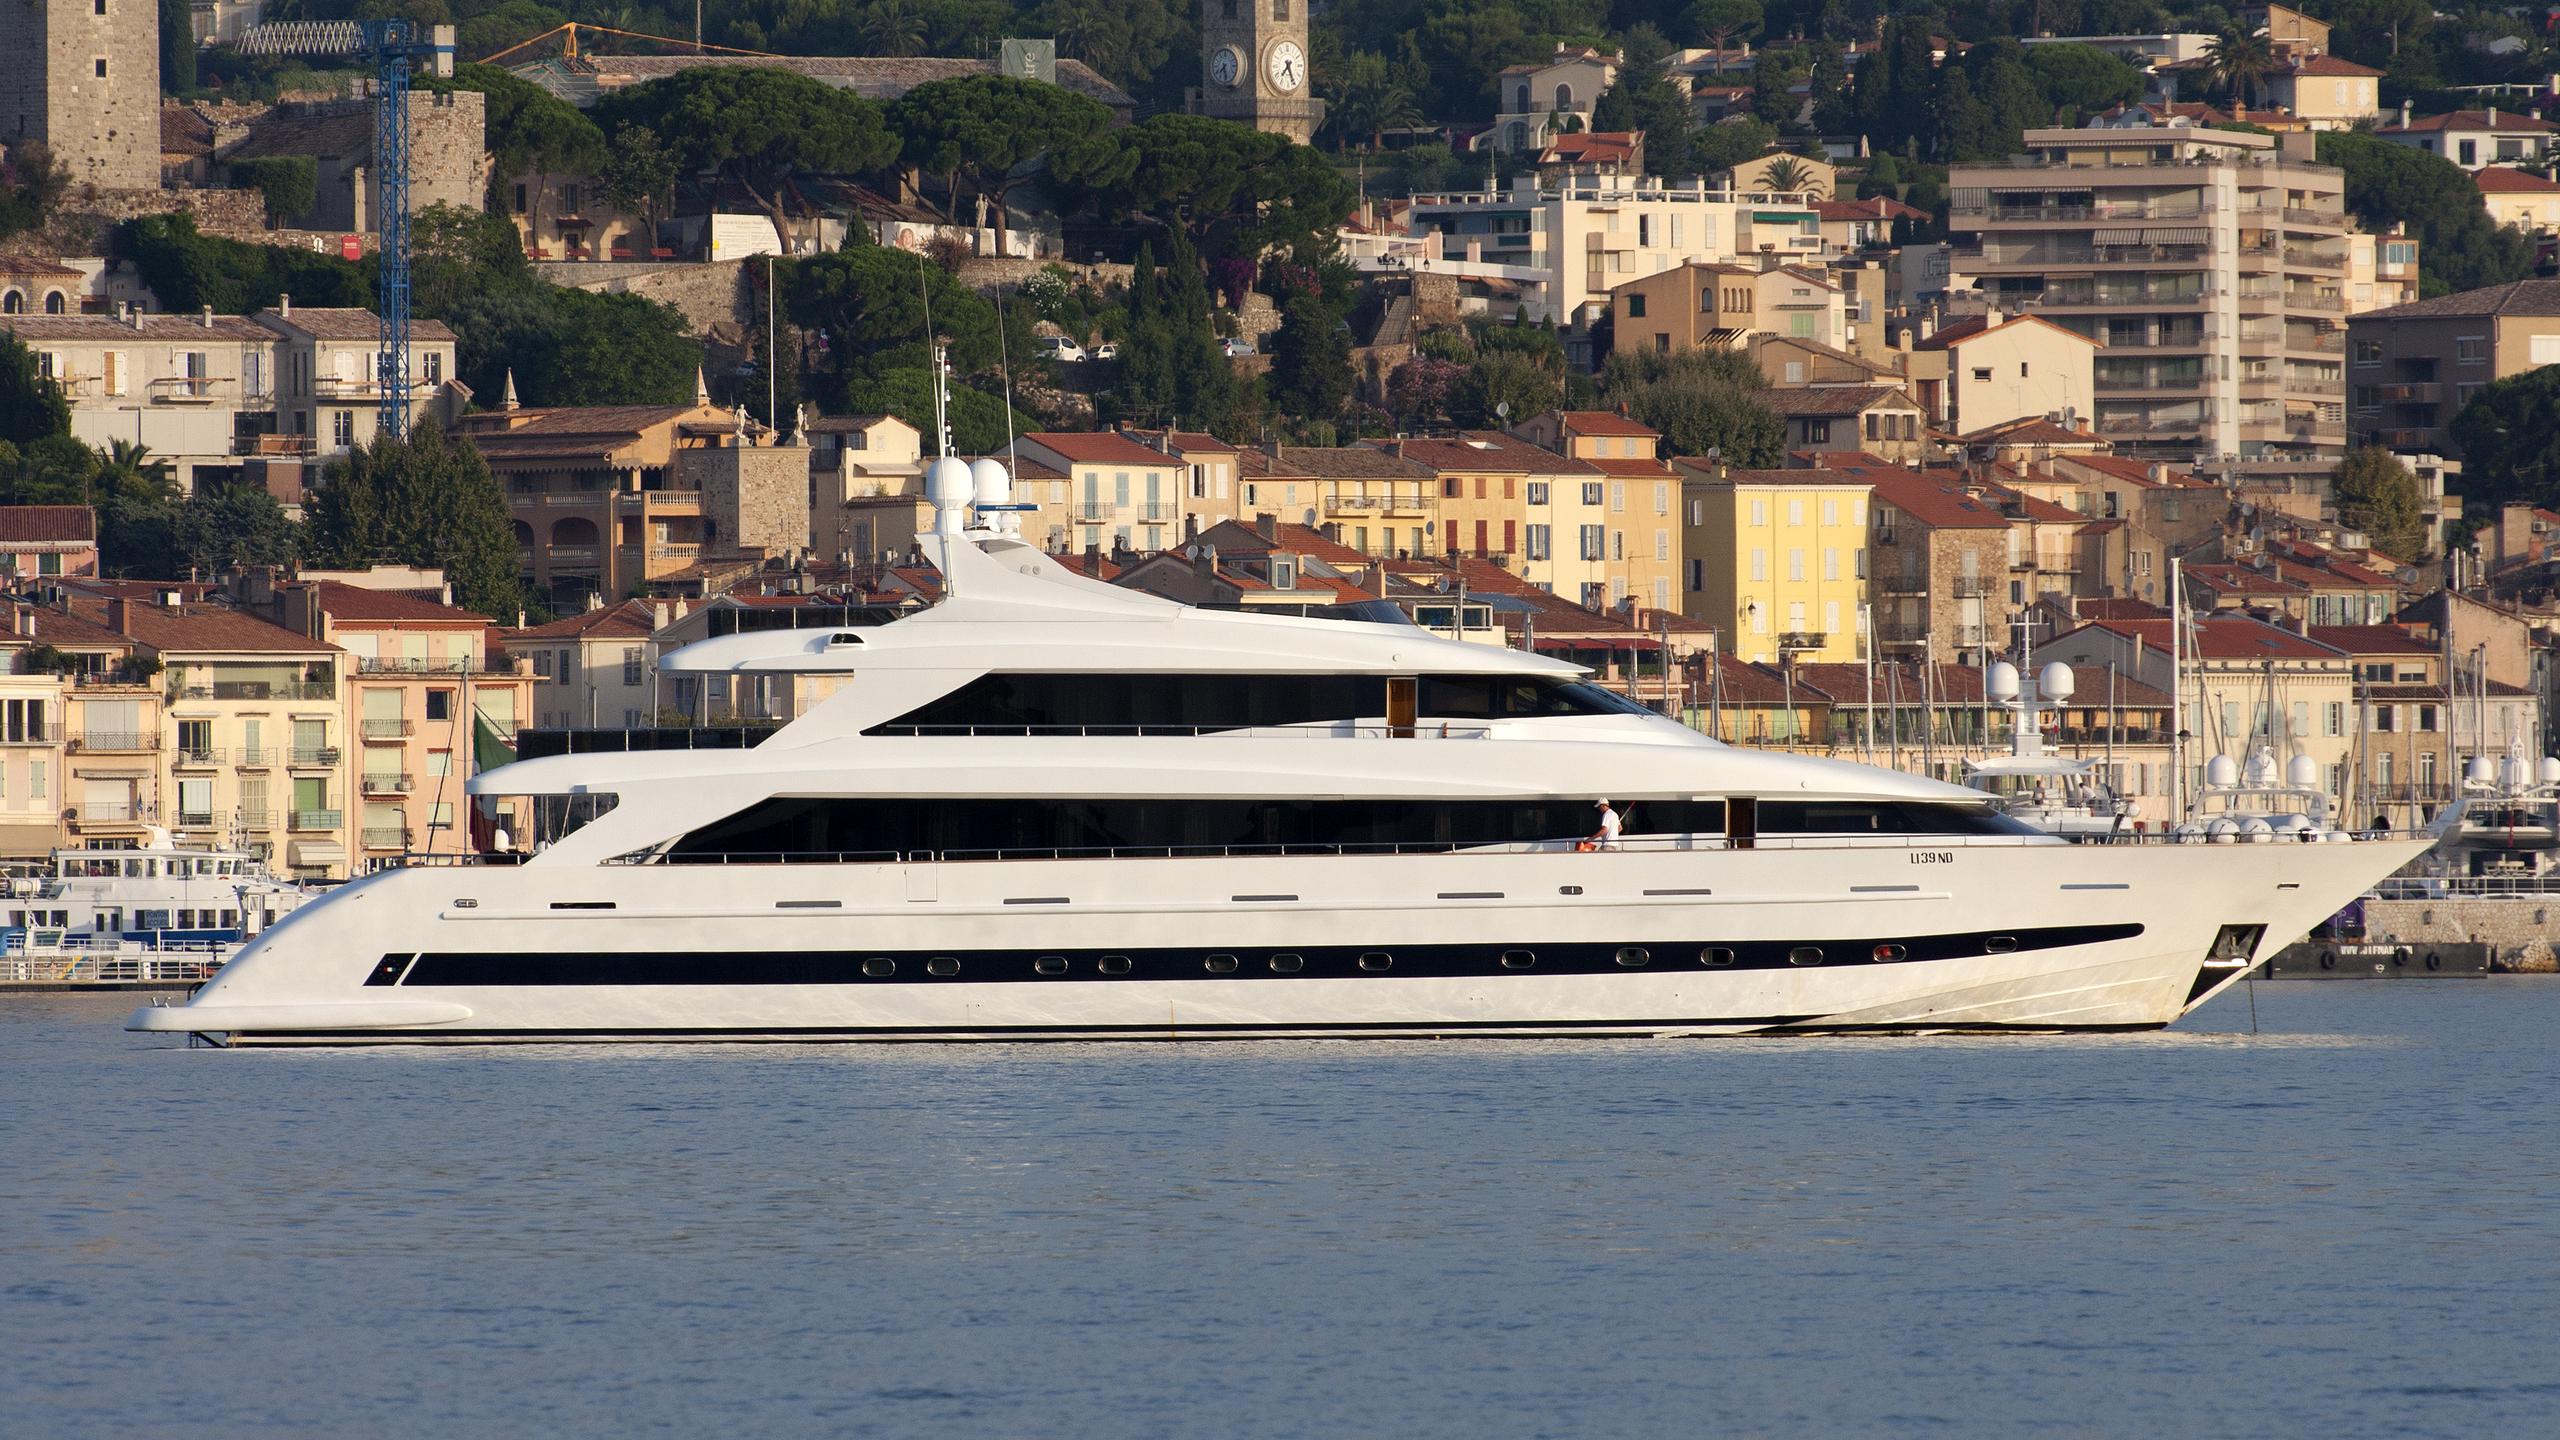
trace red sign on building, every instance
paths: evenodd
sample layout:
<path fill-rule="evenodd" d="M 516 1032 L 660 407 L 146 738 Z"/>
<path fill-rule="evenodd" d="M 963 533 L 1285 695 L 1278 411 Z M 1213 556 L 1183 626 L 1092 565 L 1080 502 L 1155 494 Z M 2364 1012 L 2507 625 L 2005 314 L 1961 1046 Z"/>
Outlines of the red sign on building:
<path fill-rule="evenodd" d="M 358 235 L 350 234 L 342 237 L 340 249 L 342 258 L 351 262 L 359 260 L 362 254 L 362 238 Z"/>

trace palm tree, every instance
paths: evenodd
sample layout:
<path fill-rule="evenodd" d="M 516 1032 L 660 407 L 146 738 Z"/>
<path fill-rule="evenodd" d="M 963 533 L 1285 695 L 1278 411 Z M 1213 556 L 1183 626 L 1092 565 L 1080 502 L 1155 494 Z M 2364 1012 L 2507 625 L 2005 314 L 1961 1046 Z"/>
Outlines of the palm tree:
<path fill-rule="evenodd" d="M 909 0 L 872 0 L 863 13 L 856 27 L 857 36 L 869 53 L 879 57 L 902 58 L 920 55 L 925 46 L 926 28 L 924 20 Z"/>
<path fill-rule="evenodd" d="M 1051 29 L 1061 50 L 1109 77 L 1120 61 L 1128 27 L 1114 0 L 1052 0 L 1040 9 L 1039 20 Z"/>
<path fill-rule="evenodd" d="M 1813 189 L 1819 184 L 1813 172 L 1802 159 L 1792 155 L 1781 155 L 1763 171 L 1763 185 L 1768 191 L 1779 193 L 1802 193 Z"/>
<path fill-rule="evenodd" d="M 2254 34 L 2245 34 L 2235 28 L 2226 28 L 2211 44 L 2206 53 L 2209 71 L 2216 83 L 2238 96 L 2245 90 L 2252 103 L 2257 101 L 2262 80 L 2278 67 L 2265 37 Z"/>

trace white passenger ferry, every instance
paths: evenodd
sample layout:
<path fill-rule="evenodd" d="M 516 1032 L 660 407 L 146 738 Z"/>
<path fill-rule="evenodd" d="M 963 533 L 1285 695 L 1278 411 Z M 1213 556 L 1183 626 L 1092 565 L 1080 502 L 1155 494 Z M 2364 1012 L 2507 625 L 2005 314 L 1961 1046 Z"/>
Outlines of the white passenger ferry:
<path fill-rule="evenodd" d="M 40 864 L 0 878 L 0 937 L 11 947 L 117 942 L 145 946 L 183 946 L 192 951 L 238 946 L 301 905 L 313 892 L 296 882 L 273 875 L 256 855 L 243 850 L 175 844 L 167 832 L 154 830 L 139 848 L 59 848 Z"/>
<path fill-rule="evenodd" d="M 2319 846 L 2072 845 L 2005 818 L 1973 791 L 1879 768 L 1731 748 L 1594 687 L 1563 663 L 1392 626 L 1197 610 L 1080 578 L 1007 533 L 1004 472 L 944 461 L 930 468 L 947 600 L 879 628 L 749 632 L 711 639 L 666 656 L 669 671 L 833 693 L 750 748 L 585 752 L 523 761 L 474 778 L 475 795 L 531 797 L 545 844 L 522 862 L 391 870 L 340 887 L 263 935 L 184 1005 L 137 1011 L 130 1026 L 246 1044 L 663 1040 L 1030 1040 L 1498 1036 L 1702 1036 L 1769 1032 L 2156 1028 L 2178 1017 L 2416 854 L 2424 842 L 2377 840 Z M 1625 818 L 1614 848 L 1579 850 L 1604 795 Z M 983 526 L 963 534 L 974 484 Z"/>

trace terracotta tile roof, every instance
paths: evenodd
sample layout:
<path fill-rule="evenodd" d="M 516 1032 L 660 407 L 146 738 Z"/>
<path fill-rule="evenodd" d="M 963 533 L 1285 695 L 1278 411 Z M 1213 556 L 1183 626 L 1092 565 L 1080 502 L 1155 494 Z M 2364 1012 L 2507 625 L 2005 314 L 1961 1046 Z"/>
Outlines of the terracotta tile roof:
<path fill-rule="evenodd" d="M 1257 480 L 1274 480 L 1313 479 L 1311 475 L 1259 448 L 1247 448 L 1237 451 L 1238 473 L 1241 478 Z"/>
<path fill-rule="evenodd" d="M 2542 194 L 2560 192 L 2560 183 L 2523 171 L 2501 166 L 2488 166 L 2474 173 L 2471 178 L 2482 192 L 2491 194 L 2524 193 Z"/>
<path fill-rule="evenodd" d="M 210 121 L 184 106 L 164 104 L 160 110 L 160 153 L 192 156 L 209 155 L 214 147 L 214 127 Z"/>
<path fill-rule="evenodd" d="M 2099 342 L 2039 316 L 2015 314 L 1994 325 L 1987 315 L 1966 317 L 1941 327 L 1914 347 L 1921 350 L 1940 350 L 1950 348 L 1994 332 L 2022 324 L 2041 325 L 2095 348 L 2103 348 Z"/>
<path fill-rule="evenodd" d="M 1659 438 L 1660 432 L 1627 416 L 1605 411 L 1558 411 L 1558 419 L 1563 428 L 1576 434 L 1588 436 L 1649 437 Z"/>
<path fill-rule="evenodd" d="M 1912 517 L 1915 522 L 1933 529 L 2007 529 L 2011 521 L 1996 505 L 1967 493 L 1963 485 L 1905 471 L 1876 474 L 1873 479 L 1875 498 Z"/>
<path fill-rule="evenodd" d="M 2212 481 L 2203 479 L 2185 471 L 2163 467 L 2163 474 L 2156 478 L 2150 473 L 2155 463 L 2131 457 L 2108 455 L 2075 455 L 2067 458 L 2070 465 L 2094 469 L 2124 482 L 2148 488 L 2218 488 Z"/>
<path fill-rule="evenodd" d="M 1785 418 L 1854 416 L 1881 407 L 1918 408 L 1897 385 L 1844 385 L 1760 390 L 1754 396 L 1761 404 Z"/>
<path fill-rule="evenodd" d="M 421 599 L 398 591 L 377 590 L 333 580 L 315 581 L 321 610 L 334 621 L 389 621 L 479 626 L 490 625 L 490 618 L 478 613 Z"/>
<path fill-rule="evenodd" d="M 381 321 L 375 312 L 360 308 L 303 307 L 295 307 L 289 314 L 276 310 L 260 310 L 255 317 L 270 327 L 291 331 L 317 341 L 371 341 L 379 338 Z M 412 340 L 452 340 L 457 337 L 442 321 L 414 317 L 411 322 Z"/>
<path fill-rule="evenodd" d="M 700 414 L 730 416 L 732 412 L 689 405 L 635 405 L 487 412 L 466 417 L 461 434 L 485 456 L 494 459 L 599 459 L 639 441 L 650 429 Z"/>
<path fill-rule="evenodd" d="M 1162 467 L 1175 463 L 1171 457 L 1120 434 L 1108 432 L 1028 432 L 1021 437 L 1024 442 L 1037 444 L 1071 463 L 1144 465 Z"/>
<path fill-rule="evenodd" d="M 2376 126 L 2376 134 L 2407 134 L 2452 131 L 2475 131 L 2523 134 L 2531 133 L 2546 134 L 2552 132 L 2553 125 L 2534 117 L 2509 110 L 2484 110 L 2462 109 L 2436 115 L 2417 117 L 2404 127 L 2396 118 Z"/>
<path fill-rule="evenodd" d="M 2353 318 L 2359 323 L 2393 319 L 2462 318 L 2510 315 L 2541 317 L 2560 316 L 2560 279 L 2524 279 L 2370 311 Z"/>
<path fill-rule="evenodd" d="M 2404 684 L 2374 684 L 2367 686 L 2364 693 L 2369 700 L 2406 701 L 2443 700 L 2448 698 L 2448 687 L 2440 684 L 2408 683 Z M 2522 698 L 2535 693 L 2525 688 L 2501 681 L 2466 679 L 2459 688 L 2458 699 L 2478 693 L 2474 687 L 2484 685 L 2489 696 L 2503 698 Z"/>
<path fill-rule="evenodd" d="M 2310 638 L 2352 654 L 2367 655 L 2393 654 L 2434 656 L 2439 653 L 2436 647 L 2397 627 L 2384 625 L 2346 626 L 2326 626 L 2314 625 L 2309 628 Z"/>
<path fill-rule="evenodd" d="M 1309 527 L 1287 523 L 1275 524 L 1273 538 L 1265 540 L 1256 524 L 1229 519 L 1202 531 L 1195 542 L 1216 547 L 1222 555 L 1257 556 L 1276 552 L 1313 559 L 1336 565 L 1364 566 L 1371 558 L 1351 547 L 1342 544 Z"/>
<path fill-rule="evenodd" d="M 1566 132 L 1553 137 L 1540 157 L 1540 163 L 1630 163 L 1642 132 L 1591 132 Z"/>
<path fill-rule="evenodd" d="M 1429 437 L 1379 443 L 1385 448 L 1436 471 L 1467 473 L 1566 474 L 1594 473 L 1586 461 L 1558 455 L 1494 431 L 1467 431 L 1454 438 Z"/>
<path fill-rule="evenodd" d="M 1049 555 L 1051 560 L 1076 574 L 1108 582 L 1116 580 L 1127 568 L 1104 556 L 1069 550 Z"/>
<path fill-rule="evenodd" d="M 96 541 L 96 516 L 91 507 L 84 505 L 0 505 L 0 548 L 26 544 L 91 545 Z"/>
<path fill-rule="evenodd" d="M 240 317 L 216 315 L 208 328 L 201 317 L 154 313 L 124 320 L 111 315 L 54 315 L 22 314 L 0 315 L 0 331 L 15 332 L 22 340 L 81 341 L 104 343 L 150 341 L 175 345 L 208 340 L 273 342 L 274 334 Z"/>
<path fill-rule="evenodd" d="M 35 276 L 54 278 L 79 279 L 82 273 L 75 269 L 28 256 L 0 253 L 0 275 Z"/>
<path fill-rule="evenodd" d="M 1175 450 L 1234 453 L 1240 448 L 1228 443 L 1209 433 L 1173 431 L 1169 433 L 1168 442 Z M 1126 432 L 1151 448 L 1159 437 L 1166 437 L 1168 432 L 1133 429 Z"/>
<path fill-rule="evenodd" d="M 1653 479 L 1670 479 L 1675 475 L 1667 463 L 1659 461 L 1620 457 L 1605 458 L 1585 457 L 1581 463 L 1602 474 L 1622 478 Z"/>
<path fill-rule="evenodd" d="M 1864 220 L 1928 220 L 1930 214 L 1888 197 L 1878 196 L 1868 199 L 1814 201 L 1811 207 L 1820 220 L 1827 222 L 1846 222 Z"/>
<path fill-rule="evenodd" d="M 74 611 L 14 600 L 0 600 L 0 604 L 28 617 L 22 624 L 32 628 L 33 634 L 21 634 L 15 626 L 7 634 L 0 634 L 0 648 L 16 648 L 41 644 L 77 649 L 129 649 L 134 644 L 131 640 L 106 629 L 100 624 Z"/>
<path fill-rule="evenodd" d="M 2226 563 L 2188 564 L 2183 572 L 2190 581 L 2219 594 L 2242 595 L 2291 595 L 2303 592 L 2306 587 L 2284 575 L 2270 571 L 2261 571 L 2246 565 Z"/>
<path fill-rule="evenodd" d="M 2106 443 L 2092 432 L 2067 428 L 2051 420 L 2039 416 L 2016 419 L 1962 435 L 1960 439 L 1968 445 L 2096 445 Z"/>
<path fill-rule="evenodd" d="M 634 598 L 618 605 L 566 616 L 538 626 L 500 631 L 501 641 L 509 646 L 528 641 L 643 639 L 654 633 L 655 613 L 652 606 Z"/>
<path fill-rule="evenodd" d="M 1728 468 L 1719 477 L 1715 463 L 1700 457 L 1681 457 L 1679 464 L 1688 467 L 1687 478 L 1696 483 L 1708 484 L 1794 486 L 1817 485 L 1867 485 L 1871 483 L 1871 473 L 1861 470 L 1820 468 L 1775 469 Z"/>
<path fill-rule="evenodd" d="M 2167 620 L 2172 618 L 2169 610 L 2157 604 L 2130 597 L 2102 596 L 2075 599 L 2072 603 L 2077 618 L 2083 621 L 2114 619 L 2129 620 Z"/>
<path fill-rule="evenodd" d="M 2193 620 L 2194 637 L 2186 652 L 2191 657 L 2218 660 L 2248 660 L 2271 659 L 2334 660 L 2346 658 L 2341 650 L 2252 618 L 2237 616 L 2214 616 Z M 2170 647 L 2171 620 L 2102 620 L 2083 627 L 2141 639 L 2148 647 L 2167 653 Z"/>
<path fill-rule="evenodd" d="M 1289 473 L 1324 478 L 1389 478 L 1416 479 L 1429 473 L 1424 467 L 1374 446 L 1353 445 L 1329 447 L 1303 446 L 1280 446 L 1279 463 Z"/>
<path fill-rule="evenodd" d="M 159 654 L 230 654 L 286 652 L 320 654 L 340 654 L 340 648 L 270 623 L 240 611 L 202 601 L 185 603 L 174 608 L 135 598 L 123 603 L 134 644 Z M 77 613 L 111 631 L 109 602 L 94 600 L 74 601 Z"/>
<path fill-rule="evenodd" d="M 2354 77 L 2377 78 L 2387 73 L 2333 55 L 2321 54 L 2296 59 L 2280 67 L 2276 73 L 2315 77 Z"/>

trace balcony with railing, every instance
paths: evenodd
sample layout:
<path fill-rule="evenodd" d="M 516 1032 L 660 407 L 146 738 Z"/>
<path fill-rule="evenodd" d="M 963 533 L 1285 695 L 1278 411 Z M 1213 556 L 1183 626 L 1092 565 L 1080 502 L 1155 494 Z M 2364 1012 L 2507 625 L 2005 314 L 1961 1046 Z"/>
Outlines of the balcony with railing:
<path fill-rule="evenodd" d="M 1876 627 L 1879 639 L 1888 643 L 1915 643 L 1925 640 L 1931 634 L 1927 617 L 1909 618 L 1889 615 L 1877 620 Z"/>
<path fill-rule="evenodd" d="M 252 457 L 309 457 L 317 452 L 316 436 L 263 433 L 234 436 L 230 449 L 233 456 Z"/>
<path fill-rule="evenodd" d="M 226 751 L 221 747 L 180 745 L 173 757 L 174 768 L 191 769 L 216 768 L 226 763 Z"/>
<path fill-rule="evenodd" d="M 310 747 L 296 746 L 291 749 L 288 762 L 291 768 L 331 768 L 339 764 L 343 753 L 336 747 Z"/>
<path fill-rule="evenodd" d="M 395 657 L 360 657 L 357 672 L 368 675 L 417 675 L 428 676 L 489 675 L 513 675 L 515 671 L 510 664 L 493 663 L 482 657 L 451 657 L 439 658 Z"/>
<path fill-rule="evenodd" d="M 315 398 L 327 400 L 377 400 L 381 398 L 382 387 L 377 377 L 348 378 L 333 376 L 314 377 L 312 384 L 312 393 Z"/>
<path fill-rule="evenodd" d="M 171 687 L 169 693 L 171 699 L 236 701 L 243 700 L 332 700 L 337 697 L 334 683 L 327 681 L 220 681 Z"/>
<path fill-rule="evenodd" d="M 555 545 L 545 546 L 542 552 L 553 570 L 586 568 L 593 569 L 600 563 L 600 547 L 592 545 Z"/>
<path fill-rule="evenodd" d="M 2420 404 L 2433 405 L 2441 402 L 2443 389 L 2440 382 L 2386 384 L 2377 388 L 2377 398 L 2385 404 Z"/>
<path fill-rule="evenodd" d="M 290 812 L 290 829 L 297 831 L 330 831 L 338 829 L 343 823 L 343 812 L 335 809 L 297 809 Z"/>
<path fill-rule="evenodd" d="M 361 781 L 361 792 L 368 796 L 407 794 L 412 788 L 411 777 L 405 774 L 376 772 L 363 774 Z"/>
<path fill-rule="evenodd" d="M 1979 574 L 1959 575 L 1951 581 L 1951 591 L 1957 598 L 1972 598 L 1986 596 L 1992 593 L 1998 582 L 1993 576 Z"/>
<path fill-rule="evenodd" d="M 1169 523 L 1180 518 L 1180 507 L 1176 502 L 1150 501 L 1137 505 L 1137 520 L 1150 523 Z"/>
<path fill-rule="evenodd" d="M 1071 518 L 1077 523 L 1098 524 L 1112 522 L 1117 516 L 1118 508 L 1110 503 L 1095 501 L 1078 501 L 1070 507 Z"/>
<path fill-rule="evenodd" d="M 1915 595 L 1927 593 L 1928 583 L 1924 574 L 1911 573 L 1894 575 L 1878 575 L 1871 583 L 1878 593 L 1888 595 Z"/>
<path fill-rule="evenodd" d="M 74 752 L 97 753 L 140 753 L 155 752 L 161 748 L 162 736 L 155 732 L 134 732 L 89 730 L 70 737 L 65 748 Z"/>
<path fill-rule="evenodd" d="M 69 808 L 69 818 L 75 826 L 139 825 L 151 819 L 150 808 L 129 800 L 106 800 L 80 803 Z"/>
<path fill-rule="evenodd" d="M 178 829 L 186 830 L 209 830 L 216 824 L 212 811 L 194 811 L 180 810 L 177 820 Z"/>
<path fill-rule="evenodd" d="M 367 850 L 401 851 L 406 849 L 406 830 L 399 827 L 367 827 L 360 832 L 360 844 Z"/>
<path fill-rule="evenodd" d="M 414 728 L 413 722 L 407 719 L 383 719 L 367 718 L 360 721 L 361 738 L 369 742 L 402 740 L 412 735 Z"/>
<path fill-rule="evenodd" d="M 235 398 L 239 393 L 239 382 L 233 379 L 198 376 L 171 376 L 151 380 L 145 388 L 148 399 L 155 404 L 188 405 L 208 405 L 220 400 Z"/>
<path fill-rule="evenodd" d="M 262 769 L 272 767 L 276 762 L 277 751 L 275 747 L 241 747 L 236 751 L 238 767 Z"/>

